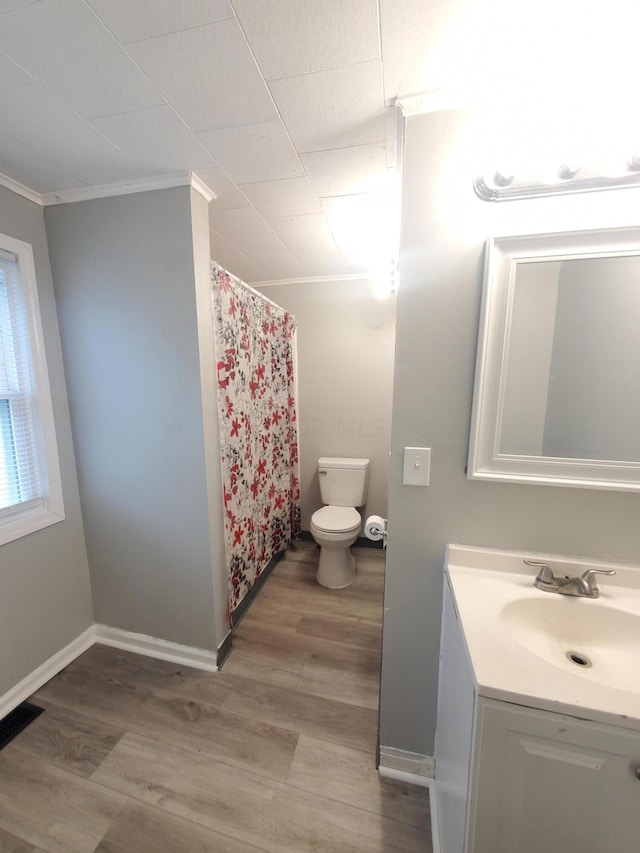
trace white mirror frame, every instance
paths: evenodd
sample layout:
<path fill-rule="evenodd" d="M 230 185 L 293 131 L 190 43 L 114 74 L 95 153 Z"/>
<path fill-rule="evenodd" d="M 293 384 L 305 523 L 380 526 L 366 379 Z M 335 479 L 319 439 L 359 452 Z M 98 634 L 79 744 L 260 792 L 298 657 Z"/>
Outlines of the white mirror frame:
<path fill-rule="evenodd" d="M 485 251 L 485 268 L 476 365 L 467 475 L 468 479 L 529 483 L 597 489 L 640 491 L 640 462 L 634 462 L 500 454 L 499 447 L 510 331 L 517 263 L 528 262 L 628 256 L 640 256 L 640 227 L 613 229 L 488 238 Z"/>

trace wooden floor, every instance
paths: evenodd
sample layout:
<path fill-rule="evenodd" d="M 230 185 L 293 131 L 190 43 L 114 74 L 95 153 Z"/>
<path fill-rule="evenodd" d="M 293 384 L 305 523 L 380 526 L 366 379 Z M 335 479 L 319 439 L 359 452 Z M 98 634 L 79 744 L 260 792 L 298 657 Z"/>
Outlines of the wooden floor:
<path fill-rule="evenodd" d="M 97 645 L 93 647 L 31 697 L 46 710 L 0 753 L 0 850 L 22 853 L 44 850 L 65 853 L 197 853 L 216 850 L 222 853 L 332 851 L 431 851 L 427 790 L 380 778 L 375 768 L 384 560 L 381 552 L 354 548 L 359 572 L 350 589 L 327 591 L 314 581 L 318 551 L 313 543 L 302 543 L 286 553 L 235 632 L 234 649 L 220 673 L 209 673 Z"/>

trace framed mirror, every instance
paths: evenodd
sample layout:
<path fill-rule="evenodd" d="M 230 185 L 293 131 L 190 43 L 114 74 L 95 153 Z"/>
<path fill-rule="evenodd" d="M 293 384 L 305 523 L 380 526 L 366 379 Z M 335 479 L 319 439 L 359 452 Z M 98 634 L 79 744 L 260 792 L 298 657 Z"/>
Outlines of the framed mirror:
<path fill-rule="evenodd" d="M 471 479 L 534 483 L 603 489 L 640 490 L 640 227 L 494 238 L 487 241 L 467 476 Z"/>

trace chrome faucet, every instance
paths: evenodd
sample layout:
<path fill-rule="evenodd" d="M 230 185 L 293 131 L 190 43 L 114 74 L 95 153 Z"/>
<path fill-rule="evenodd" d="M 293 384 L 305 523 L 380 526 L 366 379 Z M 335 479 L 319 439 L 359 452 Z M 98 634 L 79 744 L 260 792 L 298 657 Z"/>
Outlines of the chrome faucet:
<path fill-rule="evenodd" d="M 524 564 L 539 567 L 539 572 L 534 581 L 534 587 L 546 592 L 552 592 L 564 595 L 598 598 L 600 593 L 595 578 L 595 574 L 616 575 L 616 570 L 608 570 L 588 569 L 581 576 L 571 577 L 556 577 L 548 563 L 525 559 Z"/>

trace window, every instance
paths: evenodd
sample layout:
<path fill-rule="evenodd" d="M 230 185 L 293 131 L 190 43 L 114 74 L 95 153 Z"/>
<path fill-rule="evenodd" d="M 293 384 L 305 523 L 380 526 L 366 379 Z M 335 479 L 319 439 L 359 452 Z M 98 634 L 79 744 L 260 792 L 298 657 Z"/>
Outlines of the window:
<path fill-rule="evenodd" d="M 0 545 L 64 519 L 64 513 L 52 407 L 45 356 L 32 249 L 30 245 L 0 234 Z"/>

